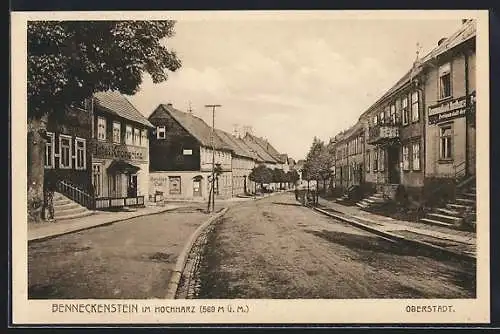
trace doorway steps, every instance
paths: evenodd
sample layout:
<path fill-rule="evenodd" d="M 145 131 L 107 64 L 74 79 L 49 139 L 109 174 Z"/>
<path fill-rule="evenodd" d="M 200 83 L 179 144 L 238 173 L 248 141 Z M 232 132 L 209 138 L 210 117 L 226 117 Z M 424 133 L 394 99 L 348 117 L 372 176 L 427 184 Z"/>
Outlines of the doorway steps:
<path fill-rule="evenodd" d="M 54 219 L 58 221 L 61 220 L 66 220 L 80 218 L 88 216 L 93 214 L 94 212 L 79 204 L 73 201 L 67 197 L 58 192 L 54 192 L 53 202 L 54 210 Z"/>
<path fill-rule="evenodd" d="M 446 203 L 444 207 L 437 208 L 428 213 L 425 217 L 418 220 L 423 223 L 432 225 L 455 228 L 460 227 L 466 218 L 468 220 L 468 224 L 475 226 L 476 222 L 476 187 L 474 185 L 464 189 L 456 198 L 453 202 Z"/>
<path fill-rule="evenodd" d="M 381 206 L 382 205 L 388 202 L 388 199 L 385 197 L 383 192 L 379 191 L 372 195 L 357 202 L 356 205 L 362 209 L 368 209 Z"/>

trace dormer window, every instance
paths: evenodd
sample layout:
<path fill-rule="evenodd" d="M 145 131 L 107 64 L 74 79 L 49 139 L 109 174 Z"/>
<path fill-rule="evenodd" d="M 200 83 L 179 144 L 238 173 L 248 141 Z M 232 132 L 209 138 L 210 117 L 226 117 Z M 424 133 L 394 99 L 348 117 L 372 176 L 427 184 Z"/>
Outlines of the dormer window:
<path fill-rule="evenodd" d="M 164 126 L 157 126 L 157 139 L 166 139 L 166 127 Z"/>

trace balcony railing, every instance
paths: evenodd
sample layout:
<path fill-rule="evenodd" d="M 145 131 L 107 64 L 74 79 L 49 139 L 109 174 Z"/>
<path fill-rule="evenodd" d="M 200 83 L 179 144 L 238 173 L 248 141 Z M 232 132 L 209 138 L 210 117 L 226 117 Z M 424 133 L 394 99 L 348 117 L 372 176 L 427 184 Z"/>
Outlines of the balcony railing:
<path fill-rule="evenodd" d="M 389 123 L 378 124 L 369 128 L 369 134 L 367 143 L 371 144 L 378 144 L 399 137 L 399 125 L 396 123 L 387 122 Z"/>

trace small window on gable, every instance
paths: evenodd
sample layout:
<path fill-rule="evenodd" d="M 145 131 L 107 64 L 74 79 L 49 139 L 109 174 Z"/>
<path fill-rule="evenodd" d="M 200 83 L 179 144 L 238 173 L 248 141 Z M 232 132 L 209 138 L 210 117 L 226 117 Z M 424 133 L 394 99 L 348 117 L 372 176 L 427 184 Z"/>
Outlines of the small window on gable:
<path fill-rule="evenodd" d="M 157 139 L 166 139 L 166 126 L 157 126 Z"/>

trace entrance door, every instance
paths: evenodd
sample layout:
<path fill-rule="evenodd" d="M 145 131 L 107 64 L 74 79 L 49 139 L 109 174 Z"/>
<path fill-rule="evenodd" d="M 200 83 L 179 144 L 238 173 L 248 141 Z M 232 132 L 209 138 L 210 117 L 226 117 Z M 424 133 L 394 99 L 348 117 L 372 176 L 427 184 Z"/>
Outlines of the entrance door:
<path fill-rule="evenodd" d="M 394 145 L 387 148 L 388 170 L 388 180 L 390 184 L 399 184 L 400 182 L 400 177 L 399 154 L 399 146 Z"/>
<path fill-rule="evenodd" d="M 201 197 L 202 195 L 201 182 L 201 178 L 199 178 L 195 177 L 193 180 L 193 196 L 197 197 Z"/>
<path fill-rule="evenodd" d="M 137 175 L 135 174 L 129 174 L 128 180 L 127 197 L 137 197 Z"/>

